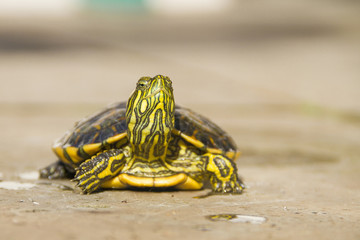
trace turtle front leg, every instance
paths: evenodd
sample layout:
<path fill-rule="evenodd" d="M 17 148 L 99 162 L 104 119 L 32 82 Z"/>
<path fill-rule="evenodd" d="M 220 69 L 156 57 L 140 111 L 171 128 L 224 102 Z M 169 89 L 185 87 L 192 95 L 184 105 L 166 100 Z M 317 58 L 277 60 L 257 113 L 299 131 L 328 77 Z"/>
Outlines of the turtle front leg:
<path fill-rule="evenodd" d="M 214 192 L 217 193 L 231 193 L 240 194 L 244 188 L 244 185 L 240 179 L 237 174 L 237 169 L 235 163 L 230 160 L 226 157 L 222 155 L 208 153 L 203 155 L 207 160 L 206 170 L 210 175 L 210 183 Z"/>
<path fill-rule="evenodd" d="M 124 165 L 127 159 L 126 155 L 122 149 L 111 149 L 102 152 L 91 158 L 82 163 L 76 170 L 75 176 L 73 180 L 78 182 L 77 186 L 81 188 L 84 193 L 90 193 L 98 189 L 101 185 L 101 184 L 114 177 L 120 172 Z"/>

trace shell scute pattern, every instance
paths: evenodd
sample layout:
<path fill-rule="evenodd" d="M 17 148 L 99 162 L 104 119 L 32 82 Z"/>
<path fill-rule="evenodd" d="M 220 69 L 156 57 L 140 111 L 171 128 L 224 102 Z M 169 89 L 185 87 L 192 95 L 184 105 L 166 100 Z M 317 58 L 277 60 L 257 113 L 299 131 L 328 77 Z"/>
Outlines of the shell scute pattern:
<path fill-rule="evenodd" d="M 63 144 L 71 145 L 72 146 L 77 147 L 93 143 L 100 143 L 105 141 L 109 138 L 114 136 L 114 135 L 126 132 L 127 127 L 126 126 L 125 118 L 126 108 L 126 104 L 127 103 L 124 102 L 114 105 L 95 115 L 85 119 L 77 124 L 69 137 Z"/>
<path fill-rule="evenodd" d="M 100 143 L 117 134 L 124 133 L 127 129 L 125 116 L 126 110 L 126 102 L 122 102 L 113 105 L 105 110 L 91 117 L 85 119 L 76 125 L 72 133 L 66 141 L 62 142 L 63 145 L 77 147 L 93 143 Z M 196 140 L 201 142 L 208 148 L 222 149 L 225 152 L 236 152 L 236 147 L 232 139 L 223 130 L 206 118 L 186 108 L 176 106 L 175 111 L 175 128 L 184 134 L 189 136 Z"/>
<path fill-rule="evenodd" d="M 214 123 L 201 115 L 194 112 L 186 108 L 177 107 L 175 110 L 175 128 L 177 129 L 186 135 L 189 136 L 195 140 L 202 142 L 206 148 L 218 149 L 223 151 L 224 153 L 233 152 L 235 157 L 237 152 L 237 148 L 232 138 L 223 130 Z"/>

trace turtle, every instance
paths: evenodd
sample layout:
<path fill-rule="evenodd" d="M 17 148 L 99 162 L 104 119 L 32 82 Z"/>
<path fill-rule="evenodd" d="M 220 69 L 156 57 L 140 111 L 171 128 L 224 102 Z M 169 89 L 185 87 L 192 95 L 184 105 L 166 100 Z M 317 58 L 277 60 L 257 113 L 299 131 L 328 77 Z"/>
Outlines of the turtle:
<path fill-rule="evenodd" d="M 157 75 L 153 77 L 141 77 L 138 81 L 134 90 L 127 102 L 114 103 L 101 111 L 76 123 L 73 129 L 56 141 L 52 148 L 59 160 L 52 164 L 40 170 L 40 177 L 49 179 L 70 178 L 77 183 L 82 192 L 87 194 L 107 188 L 116 189 L 193 190 L 200 190 L 207 187 L 212 189 L 212 193 L 225 194 L 240 194 L 245 187 L 238 175 L 235 160 L 239 155 L 236 145 L 231 137 L 217 125 L 205 117 L 181 106 L 175 105 L 173 91 L 172 82 L 167 76 Z"/>

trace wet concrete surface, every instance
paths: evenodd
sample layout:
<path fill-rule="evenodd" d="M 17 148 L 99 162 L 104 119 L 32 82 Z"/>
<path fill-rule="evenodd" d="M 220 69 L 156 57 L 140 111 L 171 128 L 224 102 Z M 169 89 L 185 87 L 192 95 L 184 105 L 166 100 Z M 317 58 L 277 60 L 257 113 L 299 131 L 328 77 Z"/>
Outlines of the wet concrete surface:
<path fill-rule="evenodd" d="M 358 4 L 354 2 L 325 4 L 326 1 L 282 6 L 279 2 L 273 1 L 287 11 L 285 23 L 274 6 L 268 11 L 256 5 L 246 4 L 247 9 L 262 14 L 256 21 L 242 8 L 243 14 L 204 20 L 167 19 L 170 25 L 165 24 L 161 17 L 146 21 L 130 19 L 93 17 L 65 20 L 39 21 L 34 26 L 23 20 L 0 22 L 0 36 L 7 36 L 0 41 L 0 68 L 1 76 L 0 103 L 0 123 L 2 127 L 0 145 L 0 239 L 182 239 L 360 239 L 360 147 L 360 57 Z M 77 121 L 110 103 L 127 99 L 141 75 L 165 74 L 173 79 L 176 103 L 190 108 L 212 119 L 232 135 L 242 153 L 237 162 L 239 174 L 247 186 L 243 194 L 194 198 L 207 194 L 210 190 L 159 192 L 133 191 L 104 191 L 84 196 L 69 180 L 53 181 L 36 179 L 36 171 L 56 160 L 50 149 L 53 141 L 58 138 Z M 240 215 L 245 221 L 228 221 L 222 214 Z M 220 221 L 213 221 L 212 215 L 220 215 Z M 168 33 L 164 39 L 159 35 L 164 32 Z M 266 219 L 259 223 L 252 219 Z M 296 31 L 290 26 L 297 26 Z"/>

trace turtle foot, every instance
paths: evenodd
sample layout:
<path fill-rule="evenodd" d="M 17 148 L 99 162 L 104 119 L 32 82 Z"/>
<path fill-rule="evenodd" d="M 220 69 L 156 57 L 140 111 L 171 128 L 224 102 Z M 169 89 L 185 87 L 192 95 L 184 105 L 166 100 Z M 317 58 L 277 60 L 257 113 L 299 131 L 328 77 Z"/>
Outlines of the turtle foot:
<path fill-rule="evenodd" d="M 71 178 L 74 176 L 74 172 L 70 171 L 65 165 L 64 163 L 59 160 L 40 170 L 40 178 L 51 179 L 58 179 Z"/>
<path fill-rule="evenodd" d="M 216 194 L 240 194 L 242 193 L 244 188 L 245 188 L 244 184 L 240 181 L 229 181 L 227 182 L 218 182 L 213 190 L 213 193 Z"/>

